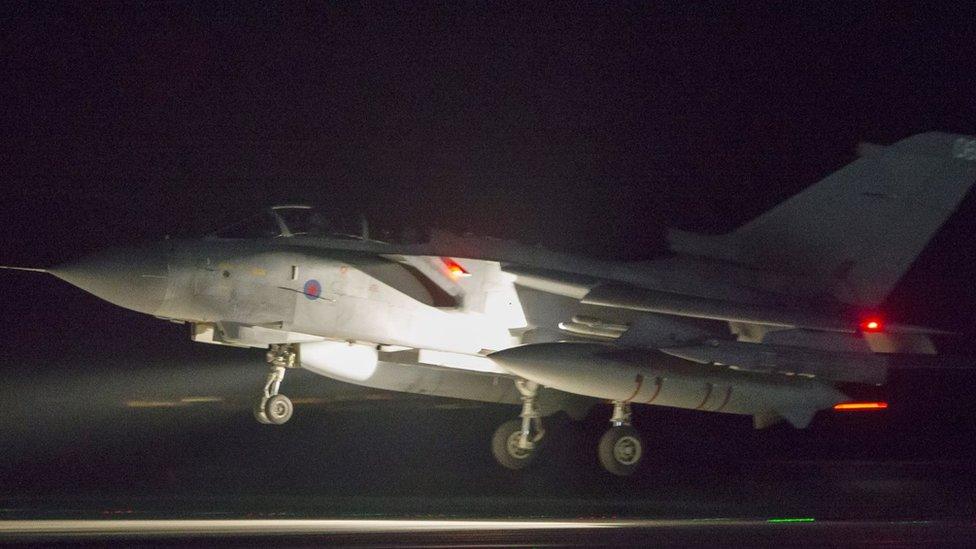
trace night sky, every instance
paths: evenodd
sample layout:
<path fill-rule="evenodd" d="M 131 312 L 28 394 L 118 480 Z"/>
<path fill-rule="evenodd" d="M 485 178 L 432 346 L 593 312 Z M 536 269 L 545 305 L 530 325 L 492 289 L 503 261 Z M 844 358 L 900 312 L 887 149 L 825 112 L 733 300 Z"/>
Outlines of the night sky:
<path fill-rule="evenodd" d="M 858 141 L 889 143 L 916 133 L 934 130 L 976 135 L 976 38 L 972 16 L 954 6 L 905 8 L 863 3 L 789 6 L 655 6 L 639 3 L 479 4 L 291 3 L 29 3 L 4 3 L 0 22 L 0 264 L 47 267 L 105 246 L 165 237 L 197 235 L 275 203 L 307 202 L 366 215 L 376 227 L 435 227 L 522 240 L 556 249 L 620 259 L 647 259 L 663 252 L 663 231 L 669 227 L 712 233 L 726 232 L 854 159 Z M 5 381 L 6 401 L 38 398 L 39 385 L 64 395 L 71 383 L 32 384 L 62 370 L 76 375 L 225 358 L 250 362 L 251 381 L 261 383 L 260 353 L 206 348 L 188 342 L 180 327 L 113 307 L 51 278 L 0 272 L 0 300 L 5 319 L 0 345 L 3 375 L 35 391 L 18 399 Z M 973 350 L 968 338 L 976 334 L 976 254 L 972 246 L 976 199 L 969 197 L 893 294 L 887 307 L 891 318 L 961 331 L 966 335 L 944 344 L 958 353 Z M 92 461 L 70 449 L 70 433 L 52 443 L 70 464 Z M 251 433 L 246 405 L 236 433 Z M 490 411 L 492 422 L 509 417 L 505 409 Z M 5 436 L 24 436 L 20 425 Z"/>

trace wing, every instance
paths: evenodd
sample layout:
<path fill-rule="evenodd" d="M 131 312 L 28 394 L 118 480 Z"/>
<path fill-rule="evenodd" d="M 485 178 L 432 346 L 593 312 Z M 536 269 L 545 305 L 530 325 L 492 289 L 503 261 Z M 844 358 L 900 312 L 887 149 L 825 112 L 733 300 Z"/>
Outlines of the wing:
<path fill-rule="evenodd" d="M 532 331 L 525 336 L 526 345 L 492 354 L 490 358 L 515 374 L 564 391 L 613 400 L 752 415 L 758 428 L 784 419 L 797 427 L 805 427 L 817 411 L 851 399 L 835 387 L 841 383 L 880 385 L 885 382 L 889 365 L 874 336 L 884 336 L 890 349 L 931 352 L 928 334 L 940 332 L 910 325 L 888 325 L 883 334 L 862 334 L 852 310 L 819 311 L 768 303 L 748 303 L 670 293 L 584 277 L 509 266 L 504 270 L 516 276 L 516 286 Z"/>
<path fill-rule="evenodd" d="M 569 275 L 559 272 L 508 265 L 504 270 L 516 276 L 516 284 L 524 288 L 576 300 L 579 304 L 599 307 L 608 310 L 623 310 L 705 320 L 713 320 L 744 327 L 755 326 L 771 329 L 800 329 L 847 334 L 860 333 L 864 316 L 864 310 L 837 304 L 829 308 L 782 306 L 782 296 L 770 294 L 756 296 L 757 292 L 742 292 L 743 296 L 754 301 L 723 299 L 664 291 L 577 275 Z M 915 335 L 952 334 L 942 330 L 896 323 L 885 323 L 884 332 L 890 335 Z"/>

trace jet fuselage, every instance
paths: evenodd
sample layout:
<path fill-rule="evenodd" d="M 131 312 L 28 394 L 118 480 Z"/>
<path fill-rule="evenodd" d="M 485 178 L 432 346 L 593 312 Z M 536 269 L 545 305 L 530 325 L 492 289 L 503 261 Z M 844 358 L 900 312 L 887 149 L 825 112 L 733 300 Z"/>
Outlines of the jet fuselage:
<path fill-rule="evenodd" d="M 525 327 L 510 275 L 501 272 L 497 262 L 466 260 L 467 278 L 454 281 L 438 256 L 392 259 L 356 251 L 282 247 L 262 242 L 207 239 L 196 241 L 167 241 L 153 246 L 110 250 L 52 270 L 55 275 L 117 305 L 163 318 L 203 324 L 223 323 L 255 326 L 329 339 L 470 354 L 502 349 L 518 343 L 510 331 Z"/>

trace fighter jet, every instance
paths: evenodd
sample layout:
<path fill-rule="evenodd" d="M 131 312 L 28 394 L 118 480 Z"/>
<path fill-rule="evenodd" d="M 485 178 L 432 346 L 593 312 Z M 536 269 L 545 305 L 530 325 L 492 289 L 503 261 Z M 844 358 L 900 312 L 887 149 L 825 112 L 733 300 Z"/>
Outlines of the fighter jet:
<path fill-rule="evenodd" d="M 597 445 L 599 461 L 611 474 L 632 474 L 645 456 L 643 437 L 631 424 L 632 405 L 651 405 L 750 416 L 757 429 L 782 421 L 805 428 L 817 412 L 838 406 L 861 407 L 842 388 L 885 383 L 888 353 L 935 353 L 931 328 L 887 322 L 880 310 L 886 296 L 976 181 L 976 138 L 928 132 L 885 146 L 863 146 L 855 161 L 728 234 L 708 236 L 679 231 L 669 233 L 671 255 L 650 261 L 616 262 L 569 255 L 507 241 L 439 232 L 397 238 L 372 235 L 366 222 L 343 223 L 305 205 L 277 206 L 199 239 L 167 240 L 149 245 L 113 249 L 48 269 L 39 269 L 121 307 L 185 325 L 193 342 L 265 349 L 269 372 L 253 413 L 260 423 L 283 424 L 293 415 L 293 403 L 280 392 L 287 370 L 300 367 L 337 380 L 381 389 L 521 405 L 519 416 L 496 429 L 490 448 L 501 466 L 521 470 L 536 459 L 545 434 L 543 418 L 560 411 L 580 418 L 597 402 L 612 402 L 611 425 Z"/>

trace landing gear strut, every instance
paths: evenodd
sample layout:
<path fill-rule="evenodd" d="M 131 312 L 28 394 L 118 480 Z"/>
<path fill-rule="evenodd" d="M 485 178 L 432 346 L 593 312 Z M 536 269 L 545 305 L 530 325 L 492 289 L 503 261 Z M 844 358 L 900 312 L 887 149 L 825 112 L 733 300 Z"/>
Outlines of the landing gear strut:
<path fill-rule="evenodd" d="M 516 470 L 527 467 L 537 455 L 540 443 L 545 433 L 542 423 L 541 415 L 537 406 L 536 401 L 539 385 L 533 382 L 522 380 L 516 380 L 516 386 L 520 393 L 523 405 L 519 420 L 512 420 L 503 424 L 496 429 L 492 441 L 492 453 L 498 463 L 506 468 Z"/>
<path fill-rule="evenodd" d="M 628 476 L 636 470 L 643 456 L 643 444 L 639 432 L 631 424 L 631 411 L 629 402 L 619 401 L 614 401 L 614 409 L 611 421 L 612 426 L 600 439 L 598 450 L 598 454 L 601 465 L 609 472 L 619 476 Z"/>
<path fill-rule="evenodd" d="M 284 424 L 291 418 L 293 411 L 293 403 L 284 395 L 278 393 L 284 377 L 286 369 L 298 367 L 297 352 L 292 344 L 281 344 L 279 345 L 271 345 L 266 356 L 270 369 L 260 401 L 255 406 L 254 415 L 258 422 L 265 424 Z"/>

